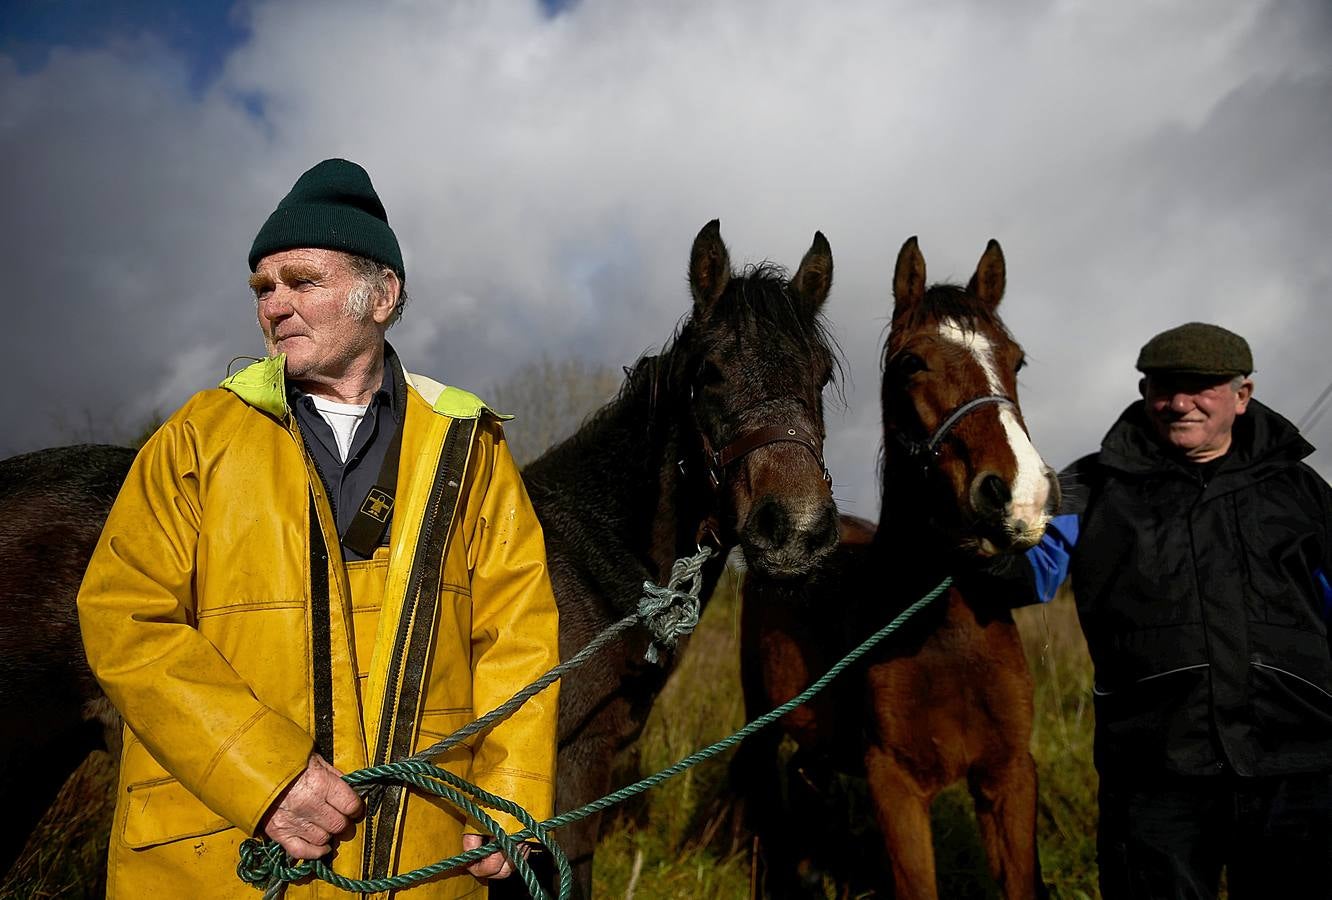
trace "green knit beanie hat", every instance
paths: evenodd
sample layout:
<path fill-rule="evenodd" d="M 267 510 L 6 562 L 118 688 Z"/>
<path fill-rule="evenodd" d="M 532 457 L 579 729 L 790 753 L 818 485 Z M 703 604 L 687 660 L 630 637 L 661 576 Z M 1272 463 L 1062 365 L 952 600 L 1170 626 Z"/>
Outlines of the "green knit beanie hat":
<path fill-rule="evenodd" d="M 395 235 L 388 223 L 386 212 L 365 170 L 353 162 L 336 158 L 322 161 L 304 173 L 259 230 L 248 256 L 250 270 L 254 271 L 261 259 L 273 253 L 296 248 L 320 248 L 340 251 L 368 258 L 389 267 L 405 280 L 401 251 Z"/>

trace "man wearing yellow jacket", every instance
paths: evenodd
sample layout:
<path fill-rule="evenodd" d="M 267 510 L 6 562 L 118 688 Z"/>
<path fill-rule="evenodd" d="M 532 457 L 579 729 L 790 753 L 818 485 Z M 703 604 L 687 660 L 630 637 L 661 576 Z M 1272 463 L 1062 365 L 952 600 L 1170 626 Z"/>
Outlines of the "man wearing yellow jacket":
<path fill-rule="evenodd" d="M 356 164 L 335 158 L 307 170 L 261 228 L 249 258 L 258 317 L 270 355 L 191 399 L 144 445 L 111 512 L 78 595 L 80 619 L 90 666 L 127 723 L 107 876 L 109 897 L 257 897 L 235 875 L 239 843 L 266 834 L 297 858 L 330 857 L 335 871 L 357 879 L 406 871 L 481 844 L 480 828 L 438 798 L 391 788 L 370 812 L 339 774 L 416 753 L 505 700 L 557 662 L 557 621 L 540 529 L 495 414 L 473 395 L 406 372 L 384 337 L 406 303 L 401 250 L 367 174 Z M 557 693 L 552 686 L 505 722 L 447 753 L 438 764 L 527 809 L 540 821 L 552 813 Z M 399 893 L 412 898 L 453 898 L 484 891 L 485 879 L 509 874 L 509 862 L 497 853 L 472 865 L 472 877 L 437 878 Z M 321 881 L 292 885 L 288 898 L 347 896 Z M 505 829 L 518 831 L 516 821 L 496 813 Z"/>

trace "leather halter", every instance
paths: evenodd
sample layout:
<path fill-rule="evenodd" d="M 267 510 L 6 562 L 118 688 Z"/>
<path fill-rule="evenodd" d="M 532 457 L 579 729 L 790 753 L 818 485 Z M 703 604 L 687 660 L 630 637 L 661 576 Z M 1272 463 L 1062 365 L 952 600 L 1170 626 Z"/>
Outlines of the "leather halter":
<path fill-rule="evenodd" d="M 726 477 L 726 468 L 760 447 L 779 442 L 793 442 L 804 446 L 812 455 L 822 470 L 822 478 L 830 493 L 832 488 L 832 477 L 826 466 L 817 441 L 810 433 L 796 426 L 773 425 L 746 432 L 726 445 L 719 451 L 714 451 L 706 434 L 699 432 L 700 445 L 709 484 L 714 494 L 718 493 Z M 701 547 L 705 538 L 720 548 L 725 548 L 720 536 L 720 526 L 715 513 L 703 518 L 696 532 L 696 543 Z M 687 475 L 686 461 L 682 459 L 677 463 L 682 475 Z"/>
<path fill-rule="evenodd" d="M 804 446 L 812 455 L 822 471 L 822 478 L 829 491 L 832 491 L 832 477 L 825 463 L 819 440 L 808 431 L 794 425 L 769 425 L 742 434 L 717 451 L 713 449 L 710 439 L 701 429 L 696 430 L 709 486 L 714 494 L 718 493 L 726 478 L 726 468 L 761 447 L 778 442 L 793 442 Z M 696 541 L 700 547 L 706 538 L 720 549 L 727 549 L 720 536 L 720 524 L 715 512 L 704 517 L 696 532 Z M 677 462 L 677 467 L 682 476 L 688 478 L 689 468 L 686 459 L 682 457 Z M 653 378 L 653 403 L 656 403 L 656 371 L 654 367 Z M 692 410 L 695 393 L 691 385 L 689 393 L 689 405 Z"/>
<path fill-rule="evenodd" d="M 700 439 L 710 485 L 714 491 L 720 488 L 725 479 L 727 467 L 760 447 L 779 442 L 791 442 L 800 444 L 809 450 L 822 470 L 824 482 L 831 488 L 831 476 L 826 466 L 817 439 L 808 432 L 795 426 L 771 425 L 743 434 L 723 447 L 720 451 L 714 451 L 706 434 L 700 433 Z"/>
<path fill-rule="evenodd" d="M 898 431 L 898 440 L 910 458 L 919 463 L 927 470 L 938 457 L 941 444 L 954 427 L 966 416 L 983 406 L 995 404 L 1007 405 L 1017 409 L 1017 404 L 1012 399 L 1002 395 L 984 395 L 972 399 L 955 408 L 934 431 L 926 441 L 917 441 Z"/>

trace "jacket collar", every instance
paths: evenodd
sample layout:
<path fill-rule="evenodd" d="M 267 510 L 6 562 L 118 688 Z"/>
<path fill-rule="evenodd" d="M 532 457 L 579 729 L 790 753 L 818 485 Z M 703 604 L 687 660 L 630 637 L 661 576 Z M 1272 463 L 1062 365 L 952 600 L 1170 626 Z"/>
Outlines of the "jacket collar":
<path fill-rule="evenodd" d="M 286 418 L 290 412 L 285 381 L 285 354 L 280 354 L 255 362 L 224 379 L 218 386 L 233 393 L 248 405 L 279 419 Z M 435 412 L 452 418 L 473 419 L 485 413 L 499 420 L 507 420 L 514 417 L 495 411 L 475 394 L 457 387 L 447 386 L 428 378 L 406 372 L 391 346 L 386 343 L 385 364 L 394 366 L 394 372 L 401 373 L 402 383 L 422 396 L 432 407 Z"/>
<path fill-rule="evenodd" d="M 1222 469 L 1223 473 L 1256 472 L 1272 467 L 1293 464 L 1313 453 L 1314 448 L 1299 433 L 1294 425 L 1278 413 L 1252 398 L 1245 413 L 1236 418 L 1230 451 Z M 1191 464 L 1181 460 L 1162 446 L 1147 418 L 1143 401 L 1137 401 L 1125 410 L 1103 439 L 1099 460 L 1103 465 L 1129 473 L 1189 473 Z"/>

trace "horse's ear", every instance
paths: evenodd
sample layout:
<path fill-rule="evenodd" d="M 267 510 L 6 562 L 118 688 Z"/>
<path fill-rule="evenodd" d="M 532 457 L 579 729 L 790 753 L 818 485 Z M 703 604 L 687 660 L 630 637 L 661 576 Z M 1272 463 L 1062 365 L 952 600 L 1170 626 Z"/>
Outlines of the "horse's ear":
<path fill-rule="evenodd" d="M 975 295 L 987 305 L 993 308 L 999 304 L 1004 294 L 1006 283 L 1006 266 L 1002 249 L 996 240 L 990 239 L 966 290 Z"/>
<path fill-rule="evenodd" d="M 925 261 L 918 247 L 917 236 L 912 236 L 903 245 L 899 252 L 896 264 L 893 284 L 894 308 L 894 320 L 902 312 L 920 302 L 924 295 L 926 272 Z"/>
<path fill-rule="evenodd" d="M 827 298 L 831 288 L 833 272 L 833 260 L 829 243 L 821 232 L 816 232 L 811 246 L 805 255 L 791 283 L 799 297 L 807 306 L 810 312 L 816 313 L 821 309 Z"/>
<path fill-rule="evenodd" d="M 714 219 L 704 226 L 695 239 L 691 252 L 689 268 L 689 281 L 696 312 L 704 312 L 714 304 L 725 290 L 731 276 L 731 271 L 728 252 L 720 236 L 719 220 Z"/>

